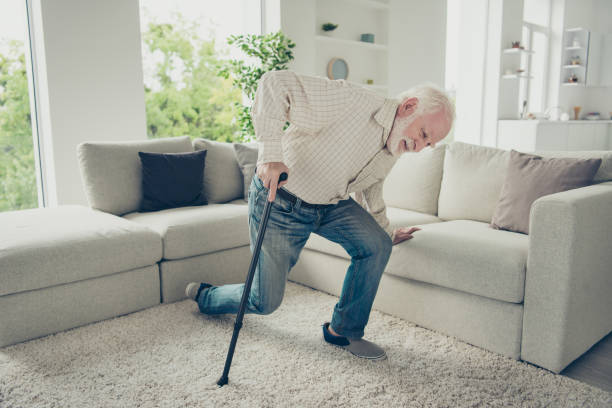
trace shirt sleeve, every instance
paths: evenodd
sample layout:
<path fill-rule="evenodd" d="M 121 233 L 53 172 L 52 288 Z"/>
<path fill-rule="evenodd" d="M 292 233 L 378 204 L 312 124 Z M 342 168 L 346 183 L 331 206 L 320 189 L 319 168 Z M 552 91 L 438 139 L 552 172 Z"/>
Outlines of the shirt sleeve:
<path fill-rule="evenodd" d="M 363 196 L 362 198 L 359 193 L 356 194 L 357 200 L 363 207 L 362 200 L 364 200 L 367 204 L 367 208 L 369 212 L 385 232 L 389 235 L 392 240 L 394 239 L 394 232 L 386 213 L 386 205 L 382 196 L 383 186 L 384 180 L 380 180 L 361 192 Z"/>
<path fill-rule="evenodd" d="M 259 145 L 257 165 L 269 162 L 283 162 L 281 139 L 285 123 L 288 122 L 307 133 L 317 133 L 350 106 L 350 91 L 355 87 L 343 80 L 331 80 L 321 77 L 301 75 L 288 70 L 268 71 L 260 79 L 251 112 L 255 135 Z"/>

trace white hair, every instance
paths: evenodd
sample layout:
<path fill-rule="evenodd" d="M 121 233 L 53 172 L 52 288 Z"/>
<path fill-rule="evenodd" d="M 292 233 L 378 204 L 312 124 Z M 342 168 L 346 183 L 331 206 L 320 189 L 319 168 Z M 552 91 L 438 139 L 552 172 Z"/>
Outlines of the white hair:
<path fill-rule="evenodd" d="M 417 107 L 413 115 L 410 116 L 416 117 L 420 115 L 435 113 L 442 111 L 444 112 L 449 124 L 452 125 L 455 115 L 455 109 L 454 105 L 449 98 L 447 93 L 439 88 L 438 86 L 432 83 L 424 83 L 411 88 L 399 94 L 397 97 L 402 104 L 407 99 L 414 97 L 418 99 Z"/>

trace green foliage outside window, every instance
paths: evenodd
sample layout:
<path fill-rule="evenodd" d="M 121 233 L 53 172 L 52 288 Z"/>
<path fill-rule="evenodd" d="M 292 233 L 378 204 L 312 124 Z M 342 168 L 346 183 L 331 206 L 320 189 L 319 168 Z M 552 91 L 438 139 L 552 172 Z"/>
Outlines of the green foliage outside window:
<path fill-rule="evenodd" d="M 253 102 L 259 80 L 267 71 L 287 69 L 289 62 L 294 59 L 292 50 L 296 45 L 280 31 L 279 32 L 262 35 L 236 35 L 228 37 L 228 44 L 237 46 L 247 55 L 258 60 L 258 64 L 252 65 L 240 60 L 229 60 L 218 73 L 226 79 L 233 78 L 234 86 L 238 88 Z M 241 134 L 243 141 L 253 140 L 255 134 L 252 123 L 250 106 L 245 106 L 239 103 L 234 103 L 238 114 L 237 120 L 241 127 Z"/>
<path fill-rule="evenodd" d="M 147 123 L 147 133 L 149 138 L 158 138 L 188 135 L 193 138 L 203 137 L 209 139 L 230 142 L 239 141 L 239 136 L 235 106 L 241 99 L 240 91 L 233 88 L 230 80 L 219 77 L 217 73 L 221 65 L 220 57 L 215 50 L 214 40 L 210 41 L 203 40 L 197 37 L 197 23 L 186 21 L 178 15 L 176 24 L 163 24 L 151 23 L 143 34 L 144 52 L 156 56 L 158 60 L 153 77 L 155 83 L 145 84 L 145 92 Z"/>
<path fill-rule="evenodd" d="M 8 44 L 6 55 L 0 54 L 0 211 L 18 210 L 38 207 L 37 187 L 34 160 L 28 87 L 23 42 L 12 40 Z"/>

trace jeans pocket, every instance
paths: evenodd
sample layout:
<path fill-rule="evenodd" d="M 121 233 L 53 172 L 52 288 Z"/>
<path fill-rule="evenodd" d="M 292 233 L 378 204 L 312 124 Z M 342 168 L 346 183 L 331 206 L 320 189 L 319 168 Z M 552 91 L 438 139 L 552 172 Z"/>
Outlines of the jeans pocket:
<path fill-rule="evenodd" d="M 259 191 L 263 190 L 267 190 L 266 189 L 263 184 L 263 183 L 257 174 L 255 173 L 253 177 L 253 184 L 255 188 Z"/>
<path fill-rule="evenodd" d="M 293 203 L 284 198 L 280 197 L 277 189 L 277 193 L 274 202 L 274 209 L 278 212 L 287 215 L 292 214 L 294 205 Z"/>

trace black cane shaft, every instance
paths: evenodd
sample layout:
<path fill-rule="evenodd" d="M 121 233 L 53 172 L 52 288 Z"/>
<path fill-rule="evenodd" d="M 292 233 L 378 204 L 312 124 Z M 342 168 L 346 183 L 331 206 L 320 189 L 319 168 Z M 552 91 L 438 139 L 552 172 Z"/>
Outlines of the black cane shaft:
<path fill-rule="evenodd" d="M 232 361 L 235 348 L 245 312 L 256 268 L 270 213 L 272 202 L 267 200 L 259 227 L 256 241 L 248 273 L 240 303 L 228 352 L 222 376 L 217 383 L 220 387 L 228 383 L 228 376 Z M 287 178 L 287 173 L 282 173 L 279 178 L 279 183 Z"/>

